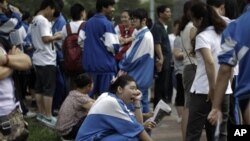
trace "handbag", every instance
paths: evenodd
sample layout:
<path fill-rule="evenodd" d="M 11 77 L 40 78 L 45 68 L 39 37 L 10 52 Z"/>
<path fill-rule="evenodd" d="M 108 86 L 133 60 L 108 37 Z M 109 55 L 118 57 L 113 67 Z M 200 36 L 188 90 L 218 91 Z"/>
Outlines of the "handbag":
<path fill-rule="evenodd" d="M 17 108 L 14 110 L 8 115 L 0 117 L 0 137 L 1 141 L 26 141 L 28 137 L 29 133 L 27 126 L 28 125 L 26 121 L 25 121 L 21 112 L 19 108 Z"/>

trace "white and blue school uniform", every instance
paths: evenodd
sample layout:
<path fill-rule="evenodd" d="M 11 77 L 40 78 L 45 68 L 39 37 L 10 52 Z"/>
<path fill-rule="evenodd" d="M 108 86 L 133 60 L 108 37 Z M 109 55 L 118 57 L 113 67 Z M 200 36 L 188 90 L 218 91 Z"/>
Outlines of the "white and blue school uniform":
<path fill-rule="evenodd" d="M 250 95 L 250 77 L 249 79 L 250 64 L 249 59 L 250 61 L 250 54 L 249 50 L 250 46 L 250 39 L 249 41 L 250 33 L 250 26 L 249 28 L 250 20 L 250 5 L 248 5 L 247 8 L 246 12 L 236 20 L 230 23 L 226 29 L 224 31 L 222 35 L 222 50 L 218 58 L 220 64 L 225 64 L 230 66 L 233 67 L 239 64 L 239 72 L 236 80 L 236 84 L 235 91 L 234 95 L 236 99 L 236 104 L 238 104 L 238 100 L 240 100 L 249 99 Z M 237 119 L 238 116 L 236 116 L 237 123 L 239 124 L 240 120 L 239 118 Z M 236 115 L 238 115 L 238 110 L 236 110 Z"/>
<path fill-rule="evenodd" d="M 80 128 L 77 135 L 76 140 L 79 141 L 120 141 L 124 140 L 135 141 L 139 141 L 139 136 L 138 136 L 144 129 L 144 128 L 136 119 L 134 114 L 127 109 L 127 107 L 124 102 L 120 99 L 114 94 L 110 93 L 103 93 L 96 101 L 90 110 L 87 117 L 86 118 Z"/>
<path fill-rule="evenodd" d="M 143 111 L 145 113 L 149 112 L 148 90 L 150 87 L 153 80 L 154 59 L 154 44 L 153 37 L 151 33 L 147 27 L 146 26 L 142 28 L 136 33 L 135 39 L 132 43 L 131 47 L 128 49 L 124 57 L 120 62 L 119 65 L 120 69 L 128 73 L 128 75 L 129 75 L 134 78 L 137 84 L 139 89 L 142 91 L 143 95 L 142 99 Z"/>
<path fill-rule="evenodd" d="M 2 13 L 0 13 L 0 35 L 5 37 L 7 38 L 9 37 L 9 33 L 13 31 L 14 30 L 18 29 L 23 26 L 22 25 L 22 24 L 20 16 L 16 13 L 12 12 L 10 16 L 8 16 Z"/>
<path fill-rule="evenodd" d="M 115 32 L 114 27 L 111 21 L 108 20 L 107 17 L 101 14 L 97 14 L 87 21 L 83 29 L 80 33 L 80 37 L 82 42 L 83 48 L 83 59 L 82 61 L 84 70 L 90 74 L 91 74 L 94 82 L 94 89 L 91 95 L 89 96 L 93 96 L 93 94 L 97 94 L 98 95 L 108 90 L 109 85 L 112 79 L 115 75 L 117 71 L 117 67 L 116 62 L 114 56 L 117 51 L 118 53 L 119 47 L 119 41 L 118 36 Z"/>
<path fill-rule="evenodd" d="M 21 17 L 17 13 L 13 12 L 9 14 L 11 15 L 7 15 L 3 13 L 0 13 L 0 36 L 4 37 L 4 38 L 9 40 L 13 45 L 19 45 L 23 44 L 23 41 L 27 34 L 23 26 L 22 25 Z"/>

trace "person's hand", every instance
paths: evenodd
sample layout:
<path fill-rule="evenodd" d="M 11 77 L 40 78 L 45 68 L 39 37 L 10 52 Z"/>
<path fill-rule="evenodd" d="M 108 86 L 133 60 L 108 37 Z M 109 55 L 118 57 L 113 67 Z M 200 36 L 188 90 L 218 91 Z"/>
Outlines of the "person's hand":
<path fill-rule="evenodd" d="M 6 62 L 6 58 L 4 54 L 0 52 L 0 66 L 4 65 Z"/>
<path fill-rule="evenodd" d="M 218 109 L 213 108 L 210 112 L 207 119 L 208 119 L 208 120 L 212 125 L 216 125 L 216 124 L 218 120 L 221 121 L 222 121 L 222 114 L 220 110 Z"/>
<path fill-rule="evenodd" d="M 13 48 L 7 53 L 10 55 L 14 55 L 22 53 L 22 51 L 18 48 L 15 46 L 11 47 Z"/>
<path fill-rule="evenodd" d="M 60 32 L 56 32 L 53 37 L 55 41 L 56 40 L 61 40 L 62 38 L 62 34 Z"/>
<path fill-rule="evenodd" d="M 156 68 L 157 72 L 161 72 L 162 70 L 163 62 L 164 61 L 160 59 L 156 59 Z"/>
<path fill-rule="evenodd" d="M 156 123 L 155 122 L 151 120 L 148 120 L 144 122 L 143 125 L 146 130 L 151 130 L 156 127 Z"/>
<path fill-rule="evenodd" d="M 119 37 L 120 44 L 122 45 L 126 43 L 126 39 L 122 37 Z"/>
<path fill-rule="evenodd" d="M 136 93 L 134 99 L 134 101 L 140 101 L 142 97 L 142 92 L 138 89 L 137 88 Z"/>
<path fill-rule="evenodd" d="M 127 75 L 127 72 L 123 71 L 124 70 L 119 70 L 118 75 L 117 73 L 117 77 L 119 77 L 123 75 Z"/>

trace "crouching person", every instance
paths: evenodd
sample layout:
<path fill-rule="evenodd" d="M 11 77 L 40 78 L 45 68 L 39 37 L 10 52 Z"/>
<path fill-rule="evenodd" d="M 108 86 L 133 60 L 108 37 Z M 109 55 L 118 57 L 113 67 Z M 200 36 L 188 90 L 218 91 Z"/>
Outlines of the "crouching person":
<path fill-rule="evenodd" d="M 91 78 L 88 74 L 84 73 L 85 74 L 81 74 L 76 77 L 75 82 L 77 88 L 76 89 L 69 92 L 69 94 L 63 103 L 59 111 L 58 119 L 56 125 L 56 129 L 63 139 L 70 140 L 74 140 L 79 129 L 94 101 L 94 100 L 89 97 L 88 95 L 91 91 L 93 87 L 93 82 Z"/>
<path fill-rule="evenodd" d="M 29 57 L 20 51 L 21 50 L 15 47 L 12 47 L 6 39 L 0 37 L 0 140 L 3 141 L 25 141 L 28 137 L 27 123 L 24 121 L 23 116 L 20 109 L 18 107 L 18 103 L 15 96 L 15 89 L 12 77 L 12 74 L 14 70 L 26 70 L 30 68 L 31 66 L 31 61 Z"/>
<path fill-rule="evenodd" d="M 127 75 L 124 75 L 117 78 L 110 86 L 109 92 L 101 94 L 92 107 L 89 112 L 85 120 L 81 126 L 76 137 L 76 141 L 122 141 L 126 140 L 133 141 L 153 141 L 146 132 L 142 124 L 143 121 L 141 108 L 141 104 L 140 99 L 141 101 L 142 94 L 137 88 L 135 80 L 131 77 Z M 135 112 L 133 113 L 126 107 L 130 104 L 135 104 Z"/>

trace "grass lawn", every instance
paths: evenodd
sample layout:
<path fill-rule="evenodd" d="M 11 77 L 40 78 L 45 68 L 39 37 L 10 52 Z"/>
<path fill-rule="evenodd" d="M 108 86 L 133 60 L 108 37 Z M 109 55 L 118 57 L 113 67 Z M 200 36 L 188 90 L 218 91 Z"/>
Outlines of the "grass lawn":
<path fill-rule="evenodd" d="M 29 127 L 29 137 L 27 141 L 60 141 L 60 138 L 57 133 L 53 130 L 45 126 L 40 123 L 34 118 L 35 119 L 26 119 L 26 120 L 29 124 L 28 129 Z"/>

